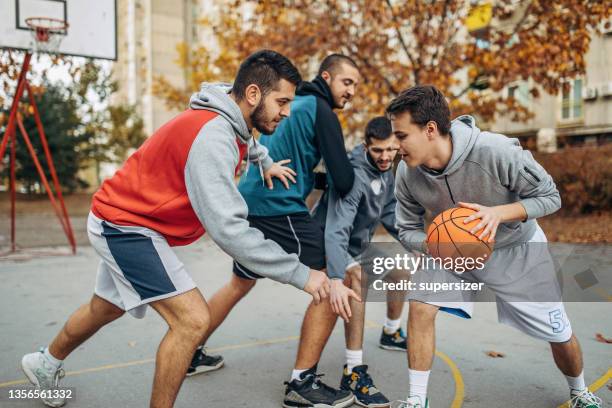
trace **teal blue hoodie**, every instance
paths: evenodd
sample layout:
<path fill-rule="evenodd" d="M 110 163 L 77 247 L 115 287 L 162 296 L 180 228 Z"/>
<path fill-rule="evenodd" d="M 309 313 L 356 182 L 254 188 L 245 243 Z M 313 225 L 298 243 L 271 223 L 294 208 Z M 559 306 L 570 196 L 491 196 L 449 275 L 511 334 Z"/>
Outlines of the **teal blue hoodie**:
<path fill-rule="evenodd" d="M 260 137 L 259 142 L 267 148 L 270 156 L 275 162 L 286 159 L 292 160 L 288 165 L 297 173 L 296 183 L 290 183 L 290 188 L 286 189 L 279 179 L 273 179 L 273 190 L 268 189 L 262 180 L 257 166 L 251 166 L 241 180 L 238 187 L 249 208 L 249 216 L 276 216 L 308 212 L 305 200 L 314 187 L 315 177 L 314 170 L 323 157 L 327 168 L 328 179 L 342 197 L 351 190 L 354 179 L 353 169 L 347 157 L 341 127 L 337 117 L 333 110 L 333 99 L 328 85 L 320 76 L 311 82 L 302 83 L 292 104 L 290 116 L 282 121 L 272 135 Z"/>

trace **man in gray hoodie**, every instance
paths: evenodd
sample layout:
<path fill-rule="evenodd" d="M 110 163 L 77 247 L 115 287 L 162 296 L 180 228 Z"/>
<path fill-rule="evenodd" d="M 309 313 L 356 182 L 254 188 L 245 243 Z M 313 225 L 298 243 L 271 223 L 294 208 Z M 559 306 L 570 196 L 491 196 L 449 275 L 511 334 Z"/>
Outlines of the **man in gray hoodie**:
<path fill-rule="evenodd" d="M 466 281 L 482 283 L 495 294 L 500 322 L 510 325 L 533 337 L 550 343 L 555 363 L 566 377 L 570 390 L 572 408 L 600 408 L 601 400 L 590 392 L 585 384 L 581 351 L 561 301 L 552 258 L 545 246 L 546 238 L 535 219 L 556 212 L 562 204 L 552 177 L 534 159 L 530 152 L 522 149 L 518 140 L 479 130 L 471 116 L 461 116 L 451 122 L 449 108 L 443 94 L 433 86 L 416 86 L 401 93 L 387 108 L 395 136 L 399 139 L 402 159 L 397 173 L 396 192 L 398 203 L 396 213 L 400 239 L 404 247 L 411 250 L 427 252 L 424 216 L 426 209 L 435 215 L 458 205 L 476 211 L 463 222 L 481 221 L 469 232 L 496 246 L 483 268 L 460 274 L 456 271 L 433 267 L 418 271 L 413 278 L 414 285 L 424 284 L 425 290 L 411 290 L 408 330 L 409 389 L 408 398 L 396 406 L 404 408 L 428 408 L 427 385 L 435 348 L 435 318 L 439 309 L 466 318 L 471 318 L 476 291 L 456 290 L 435 293 L 427 283 L 461 284 Z"/>
<path fill-rule="evenodd" d="M 169 328 L 158 349 L 150 407 L 169 407 L 173 405 L 192 357 L 210 323 L 210 314 L 206 301 L 171 247 L 192 243 L 206 232 L 231 257 L 262 275 L 306 291 L 318 302 L 329 293 L 327 274 L 304 266 L 295 254 L 288 254 L 275 242 L 265 239 L 260 231 L 250 227 L 247 218 L 248 209 L 234 182 L 234 178 L 244 156 L 258 163 L 263 178 L 271 185 L 270 177 L 292 178 L 292 171 L 271 161 L 265 148 L 255 143 L 251 134 L 253 127 L 265 134 L 272 133 L 280 121 L 289 115 L 289 107 L 301 78 L 297 70 L 287 58 L 273 51 L 263 50 L 250 55 L 240 66 L 233 87 L 205 84 L 191 102 L 191 107 L 157 130 L 94 195 L 88 222 L 88 236 L 100 259 L 93 297 L 72 315 L 49 346 L 23 357 L 22 368 L 29 380 L 41 390 L 54 390 L 63 376 L 63 360 L 102 327 L 122 316 L 126 312 L 141 319 L 149 305 L 167 322 Z M 65 393 L 49 393 L 44 403 L 50 406 L 63 406 Z"/>
<path fill-rule="evenodd" d="M 365 142 L 354 148 L 349 154 L 349 160 L 355 172 L 355 179 L 352 189 L 342 198 L 332 185 L 323 195 L 313 210 L 313 217 L 325 226 L 325 246 L 327 257 L 327 273 L 331 280 L 330 301 L 335 312 L 344 316 L 352 316 L 345 322 L 346 360 L 341 380 L 341 388 L 352 391 L 358 404 L 367 408 L 388 407 L 389 400 L 375 387 L 367 366 L 363 364 L 363 343 L 365 316 L 365 303 L 348 299 L 346 288 L 351 288 L 362 298 L 362 270 L 360 266 L 361 258 L 366 250 L 378 226 L 382 224 L 392 237 L 399 240 L 395 222 L 395 207 L 393 163 L 399 149 L 398 141 L 392 133 L 390 121 L 382 115 L 369 121 L 365 130 Z M 406 351 L 406 339 L 399 325 L 405 293 L 401 293 L 399 298 L 388 298 L 387 321 L 381 335 L 381 348 Z M 410 275 L 393 271 L 393 280 L 407 279 Z M 388 330 L 389 321 L 398 326 Z"/>

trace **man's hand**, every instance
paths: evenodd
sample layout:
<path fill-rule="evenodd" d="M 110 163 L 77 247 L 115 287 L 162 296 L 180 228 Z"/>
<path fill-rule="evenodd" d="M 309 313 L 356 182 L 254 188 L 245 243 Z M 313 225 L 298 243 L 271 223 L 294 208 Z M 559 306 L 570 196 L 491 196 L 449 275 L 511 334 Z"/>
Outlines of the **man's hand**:
<path fill-rule="evenodd" d="M 329 280 L 326 273 L 316 270 L 311 269 L 310 272 L 309 278 L 303 290 L 312 296 L 315 304 L 318 304 L 329 295 L 330 290 L 329 285 Z"/>
<path fill-rule="evenodd" d="M 489 237 L 487 241 L 491 243 L 494 241 L 498 226 L 503 220 L 503 211 L 500 211 L 499 207 L 487 207 L 479 204 L 458 202 L 460 207 L 469 208 L 477 212 L 464 219 L 464 225 L 474 220 L 478 219 L 482 220 L 477 225 L 470 230 L 470 233 L 474 235 L 480 231 L 480 233 L 476 236 L 481 240 L 485 241 L 485 237 Z"/>
<path fill-rule="evenodd" d="M 330 302 L 333 310 L 336 314 L 340 315 L 345 322 L 348 322 L 351 316 L 351 311 L 349 297 L 351 297 L 360 302 L 361 302 L 361 298 L 351 289 L 344 285 L 343 281 L 339 279 L 331 279 L 331 287 Z"/>
<path fill-rule="evenodd" d="M 269 189 L 273 189 L 272 177 L 275 177 L 281 180 L 284 185 L 286 189 L 289 189 L 288 179 L 292 181 L 295 185 L 296 181 L 295 179 L 296 173 L 294 170 L 284 165 L 292 161 L 290 159 L 286 159 L 274 163 L 264 174 L 264 178 Z"/>
<path fill-rule="evenodd" d="M 485 237 L 489 236 L 488 242 L 494 242 L 497 229 L 500 223 L 520 221 L 527 219 L 527 213 L 523 205 L 519 202 L 491 207 L 487 207 L 480 204 L 459 202 L 459 206 L 472 209 L 477 212 L 463 220 L 465 224 L 477 219 L 482 220 L 470 232 L 475 235 L 476 232 L 483 230 L 477 237 L 483 241 Z"/>

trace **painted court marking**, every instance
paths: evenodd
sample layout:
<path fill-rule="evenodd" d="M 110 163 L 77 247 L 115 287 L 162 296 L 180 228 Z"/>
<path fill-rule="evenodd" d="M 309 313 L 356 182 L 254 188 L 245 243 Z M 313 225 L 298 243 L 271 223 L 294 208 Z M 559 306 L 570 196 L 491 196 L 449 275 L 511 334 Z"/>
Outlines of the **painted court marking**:
<path fill-rule="evenodd" d="M 435 354 L 445 363 L 450 367 L 455 384 L 455 394 L 450 408 L 461 408 L 464 396 L 464 382 L 460 371 L 455 363 L 445 354 L 436 350 Z M 284 343 L 299 340 L 299 336 L 283 337 L 225 346 L 209 349 L 210 352 L 215 353 L 226 351 L 242 349 L 260 346 Z M 123 363 L 110 364 L 101 366 L 66 372 L 66 376 L 74 376 L 84 374 L 147 364 L 155 362 L 153 357 L 148 359 L 136 360 Z M 29 384 L 28 380 L 25 379 L 21 380 L 16 380 L 0 383 L 0 388 L 4 388 L 16 385 Z M 365 329 L 379 328 L 381 326 L 366 319 L 365 325 Z"/>

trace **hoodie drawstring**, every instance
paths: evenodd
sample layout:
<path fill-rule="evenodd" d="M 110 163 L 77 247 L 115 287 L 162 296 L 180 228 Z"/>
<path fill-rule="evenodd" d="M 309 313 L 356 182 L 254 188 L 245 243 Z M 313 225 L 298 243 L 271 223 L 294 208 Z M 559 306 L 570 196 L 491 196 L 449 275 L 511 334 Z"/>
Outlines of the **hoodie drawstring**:
<path fill-rule="evenodd" d="M 456 204 L 455 200 L 453 196 L 452 191 L 449 184 L 448 179 L 446 174 L 444 177 L 448 191 L 449 191 L 450 197 L 454 205 L 455 204 Z"/>
<path fill-rule="evenodd" d="M 257 161 L 260 175 L 262 182 L 262 186 L 266 188 L 265 178 L 262 164 L 259 155 L 257 157 Z M 245 172 L 247 174 L 250 166 L 250 160 L 247 160 L 247 164 Z M 254 137 L 252 138 L 254 145 L 254 147 L 257 148 L 257 141 Z"/>

